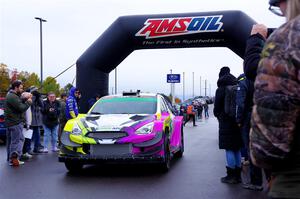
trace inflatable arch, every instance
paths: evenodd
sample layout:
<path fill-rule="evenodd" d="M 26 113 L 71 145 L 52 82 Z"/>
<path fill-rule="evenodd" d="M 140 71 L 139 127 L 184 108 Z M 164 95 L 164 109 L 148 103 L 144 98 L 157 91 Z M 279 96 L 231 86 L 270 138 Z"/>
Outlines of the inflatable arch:
<path fill-rule="evenodd" d="M 186 13 L 180 14 L 139 15 L 135 16 L 123 16 L 118 18 L 79 58 L 76 63 L 77 70 L 76 77 L 77 87 L 82 91 L 82 98 L 80 104 L 82 112 L 87 112 L 87 101 L 97 93 L 104 95 L 108 95 L 108 89 L 109 73 L 114 69 L 131 53 L 135 50 L 142 49 L 182 48 L 201 47 L 227 47 L 243 59 L 246 42 L 252 27 L 256 22 L 241 11 L 218 11 L 216 12 Z"/>

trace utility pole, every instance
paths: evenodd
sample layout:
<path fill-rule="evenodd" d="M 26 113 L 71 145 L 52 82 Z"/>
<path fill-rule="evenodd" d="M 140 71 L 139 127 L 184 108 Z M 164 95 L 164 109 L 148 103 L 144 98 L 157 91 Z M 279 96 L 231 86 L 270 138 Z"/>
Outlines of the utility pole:
<path fill-rule="evenodd" d="M 35 17 L 35 19 L 40 21 L 40 76 L 41 80 L 40 78 L 41 85 L 42 87 L 43 79 L 43 52 L 42 37 L 42 22 L 47 22 L 46 20 L 39 17 Z"/>
<path fill-rule="evenodd" d="M 207 96 L 207 80 L 205 80 L 205 96 Z"/>
<path fill-rule="evenodd" d="M 183 102 L 185 99 L 185 72 L 183 72 Z"/>
<path fill-rule="evenodd" d="M 202 96 L 202 84 L 201 75 L 200 78 L 200 96 Z"/>
<path fill-rule="evenodd" d="M 193 87 L 192 86 L 193 89 L 192 93 L 193 95 L 193 99 L 194 97 L 194 72 L 192 73 L 193 77 L 192 76 L 193 85 L 192 83 Z"/>

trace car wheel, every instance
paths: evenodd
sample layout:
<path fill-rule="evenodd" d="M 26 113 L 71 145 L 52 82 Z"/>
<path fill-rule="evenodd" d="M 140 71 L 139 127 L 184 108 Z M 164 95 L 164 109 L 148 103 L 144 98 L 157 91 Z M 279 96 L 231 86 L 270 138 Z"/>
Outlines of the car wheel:
<path fill-rule="evenodd" d="M 164 143 L 164 159 L 160 166 L 160 168 L 163 172 L 167 172 L 170 168 L 171 159 L 170 144 L 167 134 L 165 134 Z"/>
<path fill-rule="evenodd" d="M 181 141 L 180 150 L 175 154 L 177 158 L 181 158 L 183 156 L 184 150 L 184 140 L 183 127 L 181 129 Z"/>
<path fill-rule="evenodd" d="M 65 164 L 65 166 L 69 172 L 73 173 L 81 171 L 83 167 L 83 164 L 76 161 L 66 161 Z"/>

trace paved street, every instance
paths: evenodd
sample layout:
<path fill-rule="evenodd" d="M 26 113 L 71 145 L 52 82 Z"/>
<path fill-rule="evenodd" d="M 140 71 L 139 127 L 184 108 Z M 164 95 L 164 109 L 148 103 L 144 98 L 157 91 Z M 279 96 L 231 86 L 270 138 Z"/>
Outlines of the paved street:
<path fill-rule="evenodd" d="M 173 161 L 171 170 L 165 174 L 159 172 L 151 166 L 131 166 L 127 165 L 89 166 L 85 167 L 82 173 L 74 175 L 69 174 L 62 163 L 58 163 L 56 154 L 52 153 L 34 156 L 33 160 L 18 168 L 13 168 L 9 166 L 5 160 L 6 156 L 5 146 L 0 145 L 0 199 L 26 198 L 30 199 L 59 198 L 65 198 L 69 199 L 82 198 L 87 199 L 94 198 L 113 199 L 111 198 L 138 199 L 152 199 L 156 198 L 171 199 L 240 199 L 253 198 L 262 199 L 267 198 L 265 192 L 256 192 L 245 190 L 239 185 L 229 185 L 220 183 L 220 177 L 224 176 L 225 172 L 225 163 L 224 151 L 218 150 L 218 145 L 217 122 L 215 118 L 210 119 L 197 122 L 198 126 L 194 128 L 191 123 L 188 123 L 184 130 L 185 134 L 185 153 L 182 159 Z"/>

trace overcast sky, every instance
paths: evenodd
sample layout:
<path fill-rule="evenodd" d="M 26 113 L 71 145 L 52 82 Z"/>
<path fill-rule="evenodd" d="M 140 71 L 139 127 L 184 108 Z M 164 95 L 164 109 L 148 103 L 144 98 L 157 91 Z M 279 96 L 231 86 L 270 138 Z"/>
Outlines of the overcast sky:
<path fill-rule="evenodd" d="M 284 19 L 276 16 L 268 11 L 268 0 L 186 0 L 0 0 L 0 62 L 8 65 L 10 69 L 15 68 L 40 74 L 39 22 L 33 17 L 41 17 L 47 20 L 43 25 L 44 78 L 48 76 L 55 76 L 76 61 L 79 57 L 119 16 L 141 14 L 153 14 L 176 13 L 197 12 L 227 10 L 242 10 L 256 21 L 271 27 L 277 27 L 283 23 Z M 204 82 L 205 78 L 211 86 L 211 94 L 214 95 L 219 69 L 225 65 L 230 66 L 233 74 L 237 77 L 242 71 L 242 59 L 226 48 L 191 48 L 185 49 L 141 50 L 134 52 L 118 66 L 118 91 L 139 89 L 143 91 L 154 92 L 163 92 L 167 94 L 170 92 L 170 85 L 166 83 L 166 75 L 172 69 L 174 73 L 186 73 L 186 95 L 192 95 L 192 71 L 195 75 L 195 95 L 200 95 L 200 75 L 202 79 L 202 94 L 204 94 Z M 58 82 L 63 86 L 70 82 L 74 79 L 76 72 L 75 67 L 58 78 Z M 182 96 L 182 84 L 176 84 L 176 95 Z M 110 75 L 110 93 L 114 85 L 114 70 Z"/>

